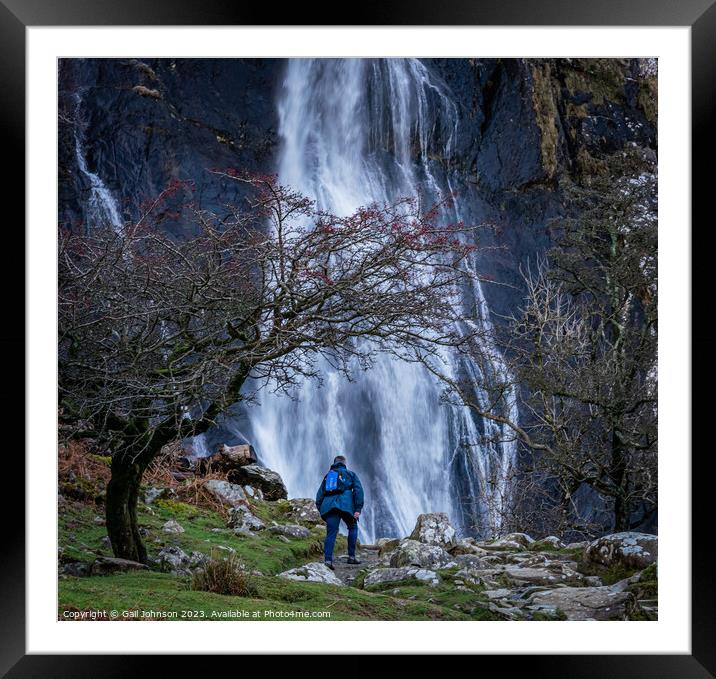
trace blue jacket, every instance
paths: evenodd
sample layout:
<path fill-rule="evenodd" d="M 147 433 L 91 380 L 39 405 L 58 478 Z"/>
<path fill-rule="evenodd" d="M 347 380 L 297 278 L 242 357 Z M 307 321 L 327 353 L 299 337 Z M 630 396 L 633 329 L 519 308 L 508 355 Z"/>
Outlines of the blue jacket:
<path fill-rule="evenodd" d="M 344 492 L 338 495 L 324 495 L 324 485 L 322 480 L 316 496 L 316 505 L 322 517 L 333 509 L 338 509 L 352 515 L 356 512 L 361 512 L 364 504 L 364 494 L 362 486 L 358 477 L 354 472 L 347 470 L 344 464 L 340 463 L 331 465 L 331 469 L 343 471 L 348 487 Z"/>

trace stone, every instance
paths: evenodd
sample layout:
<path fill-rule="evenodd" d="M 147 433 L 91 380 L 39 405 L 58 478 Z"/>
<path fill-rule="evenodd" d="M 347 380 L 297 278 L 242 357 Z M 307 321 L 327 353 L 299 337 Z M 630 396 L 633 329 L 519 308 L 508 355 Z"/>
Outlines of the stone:
<path fill-rule="evenodd" d="M 148 487 L 144 489 L 142 498 L 144 503 L 148 505 L 153 503 L 159 499 L 174 499 L 177 497 L 177 493 L 172 488 L 152 487 Z"/>
<path fill-rule="evenodd" d="M 148 570 L 147 565 L 135 561 L 113 557 L 98 557 L 92 564 L 90 568 L 90 574 L 94 576 L 99 575 L 107 575 L 119 572 L 125 572 L 139 570 Z"/>
<path fill-rule="evenodd" d="M 483 568 L 488 565 L 484 559 L 474 554 L 458 554 L 457 556 L 453 556 L 453 561 L 462 568 Z"/>
<path fill-rule="evenodd" d="M 225 480 L 211 479 L 206 481 L 203 485 L 206 490 L 223 505 L 235 508 L 241 505 L 246 505 L 247 499 L 244 489 L 240 485 L 231 483 Z"/>
<path fill-rule="evenodd" d="M 196 465 L 196 471 L 201 476 L 211 473 L 217 472 L 226 474 L 228 480 L 235 483 L 237 482 L 235 478 L 239 469 L 244 466 L 256 463 L 257 459 L 253 447 L 247 444 L 241 444 L 234 446 L 230 446 L 222 443 L 211 456 L 199 458 Z"/>
<path fill-rule="evenodd" d="M 71 562 L 61 566 L 59 570 L 60 575 L 76 577 L 85 577 L 90 575 L 91 569 L 90 564 L 82 562 Z"/>
<path fill-rule="evenodd" d="M 533 567 L 511 566 L 505 567 L 504 572 L 511 580 L 517 583 L 525 583 L 537 585 L 579 584 L 583 581 L 583 576 L 579 573 L 566 566 L 558 567 L 553 565 L 539 568 Z"/>
<path fill-rule="evenodd" d="M 538 548 L 541 546 L 546 546 L 550 548 L 559 549 L 565 548 L 565 544 L 556 536 L 548 536 L 536 542 L 533 546 L 534 548 Z"/>
<path fill-rule="evenodd" d="M 505 538 L 500 538 L 490 542 L 480 542 L 476 545 L 487 551 L 492 550 L 521 550 L 525 547 L 521 542 Z"/>
<path fill-rule="evenodd" d="M 619 620 L 625 618 L 628 606 L 634 602 L 634 596 L 628 592 L 615 592 L 609 587 L 562 587 L 538 592 L 529 597 L 529 603 L 533 605 L 556 607 L 560 611 L 570 620 Z"/>
<path fill-rule="evenodd" d="M 313 582 L 336 585 L 344 585 L 337 575 L 324 564 L 320 562 L 311 562 L 299 567 L 288 570 L 277 575 L 280 577 L 291 580 Z"/>
<path fill-rule="evenodd" d="M 389 553 L 394 551 L 398 547 L 400 543 L 400 539 L 396 538 L 388 538 L 384 537 L 378 539 L 375 544 L 378 548 L 379 555 L 382 556 Z"/>
<path fill-rule="evenodd" d="M 585 552 L 585 557 L 591 561 L 607 566 L 618 563 L 631 568 L 642 569 L 657 561 L 658 555 L 658 536 L 654 535 L 636 532 L 622 532 L 604 536 L 590 543 Z"/>
<path fill-rule="evenodd" d="M 184 574 L 188 572 L 191 559 L 182 549 L 176 546 L 165 546 L 159 553 L 156 562 L 164 569 L 177 574 Z"/>
<path fill-rule="evenodd" d="M 262 520 L 256 517 L 246 506 L 242 505 L 229 510 L 228 526 L 236 531 L 255 531 L 264 530 L 266 526 Z"/>
<path fill-rule="evenodd" d="M 287 516 L 295 521 L 313 524 L 322 524 L 323 521 L 317 508 L 314 499 L 308 498 L 296 498 L 288 500 L 291 509 Z"/>
<path fill-rule="evenodd" d="M 268 528 L 269 532 L 288 537 L 295 538 L 305 538 L 309 536 L 310 532 L 308 528 L 298 525 L 275 525 Z"/>
<path fill-rule="evenodd" d="M 566 544 L 566 548 L 569 549 L 587 549 L 585 548 L 589 546 L 589 541 L 580 541 L 576 542 L 573 542 Z"/>
<path fill-rule="evenodd" d="M 508 597 L 512 594 L 512 590 L 504 588 L 492 590 L 485 590 L 484 595 L 489 599 L 504 599 Z"/>
<path fill-rule="evenodd" d="M 249 485 L 244 485 L 243 489 L 247 497 L 258 500 L 263 500 L 263 492 L 259 489 Z"/>
<path fill-rule="evenodd" d="M 457 541 L 456 545 L 449 550 L 451 554 L 455 556 L 464 555 L 488 555 L 488 551 L 476 545 L 474 540 L 471 538 L 466 539 L 461 539 Z"/>
<path fill-rule="evenodd" d="M 99 516 L 95 516 L 93 520 L 94 525 L 102 526 L 106 525 L 106 519 L 103 517 Z"/>
<path fill-rule="evenodd" d="M 503 539 L 507 541 L 514 542 L 519 544 L 523 547 L 528 547 L 536 541 L 532 537 L 525 533 L 518 533 L 512 533 L 505 535 Z"/>
<path fill-rule="evenodd" d="M 112 549 L 111 545 L 111 541 L 109 537 L 105 536 L 101 538 L 100 544 L 103 549 L 111 550 Z"/>
<path fill-rule="evenodd" d="M 237 468 L 231 481 L 245 485 L 250 485 L 261 490 L 265 499 L 271 501 L 282 499 L 287 499 L 288 495 L 285 485 L 280 475 L 276 472 L 256 464 L 250 464 Z"/>
<path fill-rule="evenodd" d="M 185 530 L 175 519 L 171 519 L 163 524 L 162 529 L 164 532 L 177 534 L 186 532 Z"/>
<path fill-rule="evenodd" d="M 389 562 L 391 567 L 396 568 L 407 566 L 416 566 L 424 568 L 445 568 L 457 565 L 450 554 L 441 547 L 416 541 L 412 539 L 405 539 L 400 542 L 396 550 L 393 551 Z"/>
<path fill-rule="evenodd" d="M 432 570 L 413 567 L 401 567 L 399 568 L 379 568 L 372 571 L 365 576 L 364 583 L 364 587 L 385 583 L 400 582 L 408 580 L 417 580 L 426 582 L 432 586 L 438 585 L 440 581 L 440 576 Z"/>
<path fill-rule="evenodd" d="M 447 514 L 442 512 L 436 512 L 434 513 L 425 513 L 418 516 L 416 524 L 409 538 L 416 541 L 429 545 L 437 546 L 442 548 L 448 550 L 456 546 L 457 542 L 456 533 L 455 529 L 450 525 Z"/>
<path fill-rule="evenodd" d="M 502 571 L 497 569 L 477 569 L 468 567 L 462 569 L 456 573 L 454 577 L 473 584 L 484 584 L 492 578 L 499 575 Z"/>
<path fill-rule="evenodd" d="M 192 551 L 189 557 L 188 568 L 192 570 L 203 567 L 211 559 L 208 555 L 202 552 L 196 551 Z"/>

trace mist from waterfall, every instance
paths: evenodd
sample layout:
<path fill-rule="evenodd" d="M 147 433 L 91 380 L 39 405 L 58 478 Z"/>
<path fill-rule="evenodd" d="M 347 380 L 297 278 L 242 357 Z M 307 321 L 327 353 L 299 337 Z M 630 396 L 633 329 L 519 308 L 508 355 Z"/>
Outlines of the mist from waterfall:
<path fill-rule="evenodd" d="M 292 497 L 312 497 L 336 453 L 346 454 L 349 467 L 360 475 L 367 495 L 361 523 L 361 539 L 368 542 L 378 536 L 408 535 L 419 513 L 445 510 L 455 524 L 468 532 L 478 519 L 493 532 L 499 529 L 501 505 L 508 500 L 508 474 L 516 454 L 515 445 L 496 424 L 475 418 L 466 407 L 441 404 L 442 385 L 423 368 L 382 354 L 370 370 L 355 370 L 352 382 L 323 362 L 323 384 L 304 379 L 292 399 L 262 391 L 259 405 L 248 408 L 252 440 L 263 464 L 281 473 Z M 451 167 L 460 115 L 448 89 L 418 59 L 348 60 L 290 59 L 278 108 L 282 143 L 278 180 L 317 200 L 318 207 L 344 216 L 372 202 L 391 202 L 406 196 L 419 197 L 429 204 L 451 190 L 458 179 Z M 479 284 L 465 292 L 465 306 L 477 310 L 478 329 L 490 331 L 489 312 Z M 505 365 L 487 338 L 483 347 L 492 379 L 506 379 Z M 485 369 L 447 355 L 448 369 L 479 379 Z M 461 219 L 463 208 L 457 198 L 450 219 Z M 509 404 L 510 416 L 516 417 L 514 397 Z"/>

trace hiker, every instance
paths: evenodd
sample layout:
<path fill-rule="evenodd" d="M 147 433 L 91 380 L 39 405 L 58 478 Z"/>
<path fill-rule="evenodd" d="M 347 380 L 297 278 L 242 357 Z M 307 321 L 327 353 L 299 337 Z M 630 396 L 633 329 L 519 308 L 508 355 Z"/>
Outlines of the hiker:
<path fill-rule="evenodd" d="M 334 571 L 333 560 L 333 551 L 341 520 L 345 523 L 348 529 L 348 564 L 357 564 L 361 563 L 356 557 L 356 550 L 358 527 L 358 520 L 364 504 L 364 495 L 362 486 L 357 475 L 346 468 L 346 459 L 344 455 L 339 455 L 334 458 L 333 464 L 321 483 L 316 498 L 316 505 L 321 516 L 328 526 L 324 546 L 324 560 L 327 567 Z"/>

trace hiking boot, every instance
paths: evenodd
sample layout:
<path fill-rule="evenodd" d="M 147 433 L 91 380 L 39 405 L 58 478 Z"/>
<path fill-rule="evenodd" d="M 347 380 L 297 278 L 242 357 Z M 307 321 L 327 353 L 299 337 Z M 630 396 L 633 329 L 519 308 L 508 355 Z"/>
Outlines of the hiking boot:
<path fill-rule="evenodd" d="M 359 564 L 362 562 L 355 557 L 351 557 L 349 556 L 346 563 L 354 565 Z"/>
<path fill-rule="evenodd" d="M 325 561 L 325 566 L 332 570 L 335 570 L 334 566 L 332 561 Z"/>

